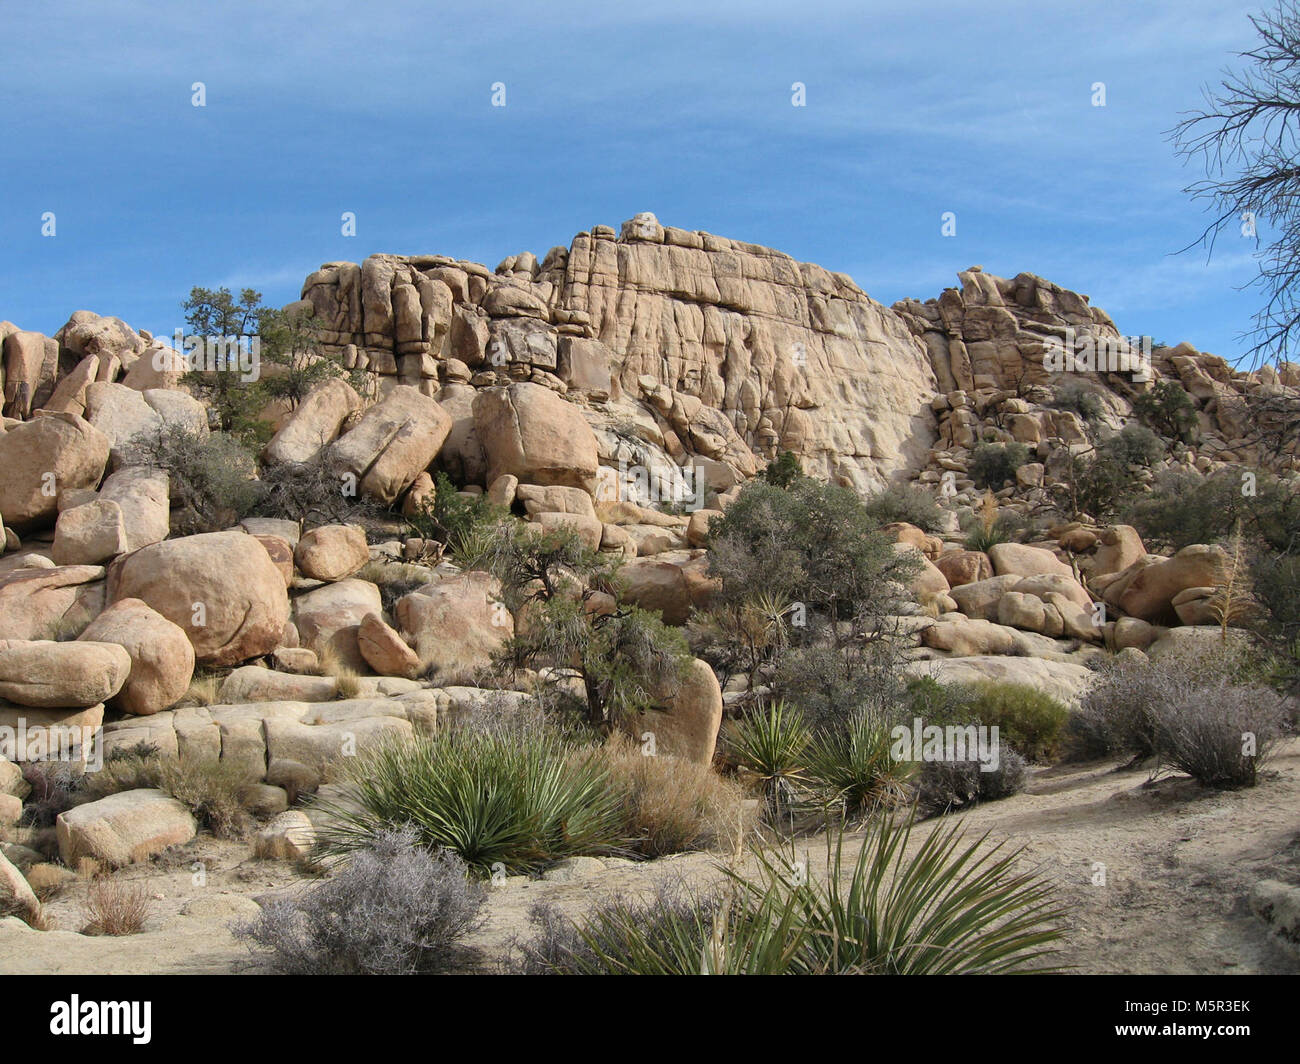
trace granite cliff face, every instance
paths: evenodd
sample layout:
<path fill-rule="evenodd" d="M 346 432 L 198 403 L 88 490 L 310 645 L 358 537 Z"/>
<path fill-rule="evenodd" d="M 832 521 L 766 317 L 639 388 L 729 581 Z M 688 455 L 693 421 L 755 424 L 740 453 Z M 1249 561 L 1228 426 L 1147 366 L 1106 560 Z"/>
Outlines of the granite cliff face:
<path fill-rule="evenodd" d="M 620 233 L 602 225 L 577 235 L 569 248 L 554 247 L 540 263 L 531 252 L 507 258 L 492 272 L 477 264 L 436 256 L 371 256 L 363 264 L 329 263 L 307 279 L 302 294 L 330 327 L 326 342 L 346 349 L 346 358 L 378 372 L 381 390 L 398 381 L 423 389 L 455 407 L 459 391 L 518 379 L 546 385 L 595 410 L 593 428 L 605 420 L 642 422 L 641 439 L 675 459 L 686 453 L 729 467 L 712 474 L 721 481 L 750 475 L 780 449 L 797 452 L 811 472 L 866 491 L 923 464 L 937 434 L 930 402 L 938 388 L 930 354 L 903 317 L 869 298 L 848 278 L 765 247 L 664 226 L 645 213 L 624 224 Z"/>

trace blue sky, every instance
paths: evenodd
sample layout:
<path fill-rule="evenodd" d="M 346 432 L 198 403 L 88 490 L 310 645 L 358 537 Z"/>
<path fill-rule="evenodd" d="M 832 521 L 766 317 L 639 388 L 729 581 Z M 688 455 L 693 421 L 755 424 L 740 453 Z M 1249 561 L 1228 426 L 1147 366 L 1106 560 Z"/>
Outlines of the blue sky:
<path fill-rule="evenodd" d="M 1215 0 L 1151 2 L 817 2 L 619 0 L 443 5 L 412 0 L 140 3 L 0 0 L 0 145 L 0 318 L 49 333 L 82 307 L 166 334 L 181 324 L 179 305 L 191 285 L 255 286 L 274 304 L 296 299 L 302 279 L 321 263 L 380 252 L 449 254 L 494 265 L 508 254 L 569 243 L 574 233 L 651 209 L 663 223 L 762 243 L 849 274 L 878 301 L 934 297 L 971 263 L 1005 276 L 1029 270 L 1091 296 L 1126 331 L 1235 357 L 1255 307 L 1253 241 L 1229 237 L 1207 265 L 1204 251 L 1173 254 L 1199 234 L 1204 215 L 1179 190 L 1197 175 L 1179 162 L 1164 134 L 1252 39 L 1247 6 Z M 940 236 L 942 212 L 957 213 L 957 236 Z M 357 236 L 341 236 L 342 212 L 356 212 Z M 192 83 L 205 83 L 207 107 L 191 106 Z M 56 213 L 56 236 L 40 235 L 44 211 Z M 793 82 L 806 84 L 806 107 L 791 106 Z M 1092 84 L 1105 83 L 1106 107 L 1091 106 Z M 506 107 L 491 106 L 494 82 L 506 84 Z"/>

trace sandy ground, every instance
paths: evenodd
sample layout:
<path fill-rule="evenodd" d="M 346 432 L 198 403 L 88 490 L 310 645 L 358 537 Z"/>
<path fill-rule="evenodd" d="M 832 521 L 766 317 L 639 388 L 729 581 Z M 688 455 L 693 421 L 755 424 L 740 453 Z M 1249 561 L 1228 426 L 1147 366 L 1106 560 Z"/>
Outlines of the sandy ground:
<path fill-rule="evenodd" d="M 1147 771 L 1117 771 L 1113 762 L 1039 770 L 1025 793 L 951 817 L 968 831 L 1024 847 L 1024 860 L 1057 885 L 1071 914 L 1061 960 L 1078 972 L 1171 974 L 1300 973 L 1300 958 L 1279 945 L 1245 905 L 1250 886 L 1266 877 L 1300 884 L 1300 740 L 1293 740 L 1275 757 L 1257 789 L 1214 793 L 1178 776 L 1149 783 Z M 145 932 L 120 939 L 78 935 L 86 886 L 78 881 L 48 905 L 55 930 L 36 932 L 12 918 L 0 922 L 0 974 L 255 973 L 260 968 L 229 932 L 228 923 L 256 911 L 250 900 L 304 887 L 309 880 L 285 863 L 253 860 L 247 845 L 202 838 L 154 863 L 125 870 L 120 877 L 145 881 L 153 899 Z M 471 940 L 484 970 L 492 970 L 514 939 L 528 935 L 529 908 L 544 900 L 575 916 L 603 893 L 643 893 L 663 878 L 680 877 L 701 884 L 718 876 L 718 857 L 692 853 L 641 865 L 613 859 L 593 873 L 566 882 L 513 879 L 490 894 L 485 925 Z M 824 847 L 818 838 L 799 842 L 814 870 Z M 195 882 L 194 862 L 203 864 L 205 883 Z"/>

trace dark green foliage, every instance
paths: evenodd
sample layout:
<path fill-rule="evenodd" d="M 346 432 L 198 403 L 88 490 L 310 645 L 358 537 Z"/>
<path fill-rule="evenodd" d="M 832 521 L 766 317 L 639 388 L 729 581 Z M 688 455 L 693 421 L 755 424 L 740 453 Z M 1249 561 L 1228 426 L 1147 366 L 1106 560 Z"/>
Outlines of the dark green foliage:
<path fill-rule="evenodd" d="M 919 813 L 924 816 L 933 816 L 961 809 L 978 803 L 1003 799 L 1023 790 L 1027 774 L 1025 760 L 1010 747 L 1000 749 L 998 767 L 990 771 L 983 771 L 979 760 L 949 761 L 927 761 L 922 764 L 915 780 Z"/>
<path fill-rule="evenodd" d="M 1141 466 L 1148 467 L 1154 465 L 1163 458 L 1165 451 L 1164 444 L 1155 433 L 1144 425 L 1136 423 L 1129 423 L 1102 444 L 1099 449 L 1101 455 L 1124 465 Z"/>
<path fill-rule="evenodd" d="M 759 481 L 750 481 L 720 519 L 714 519 L 709 574 L 722 579 L 719 602 L 743 601 L 761 589 L 842 618 L 889 612 L 897 596 L 888 586 L 888 581 L 907 581 L 916 566 L 912 560 L 899 554 L 852 490 L 802 477 L 787 490 Z"/>
<path fill-rule="evenodd" d="M 502 581 L 504 602 L 514 610 L 527 606 L 529 622 L 504 645 L 496 658 L 499 668 L 552 668 L 554 676 L 575 676 L 582 681 L 587 703 L 587 721 L 594 726 L 610 725 L 622 716 L 642 710 L 671 693 L 683 677 L 691 656 L 684 635 L 677 629 L 664 624 L 657 614 L 621 602 L 613 612 L 589 610 L 586 603 L 595 592 L 616 593 L 616 562 L 585 545 L 574 529 L 558 528 L 539 533 L 531 528 L 502 525 L 491 550 L 486 552 L 484 565 Z"/>
<path fill-rule="evenodd" d="M 422 846 L 454 851 L 479 874 L 487 876 L 498 863 L 511 873 L 533 872 L 566 856 L 615 852 L 622 842 L 620 797 L 595 749 L 578 744 L 560 729 L 533 729 L 524 740 L 509 732 L 447 728 L 433 736 L 390 740 L 373 751 L 347 761 L 342 791 L 336 802 L 327 803 L 330 821 L 319 837 L 323 854 L 339 854 L 364 849 L 376 831 L 411 824 Z"/>
<path fill-rule="evenodd" d="M 964 708 L 969 723 L 998 728 L 1000 741 L 1009 745 L 1030 761 L 1049 761 L 1059 753 L 1060 738 L 1069 716 L 1069 709 L 1059 701 L 1029 685 L 1006 682 L 991 682 L 971 686 L 972 699 Z"/>
<path fill-rule="evenodd" d="M 1254 474 L 1244 470 L 1226 469 L 1208 476 L 1181 469 L 1160 474 L 1149 493 L 1134 500 L 1125 512 L 1126 521 L 1136 527 L 1146 542 L 1173 550 L 1195 543 L 1213 543 L 1228 539 L 1240 521 L 1244 538 L 1280 555 L 1300 549 L 1300 488 L 1266 473 Z M 1254 494 L 1250 494 L 1252 477 Z"/>
<path fill-rule="evenodd" d="M 911 847 L 912 825 L 886 817 L 872 826 L 856 858 L 845 853 L 844 835 L 837 835 L 824 872 L 818 874 L 793 858 L 760 852 L 758 873 L 752 877 L 731 873 L 729 889 L 701 894 L 680 885 L 665 887 L 649 902 L 616 897 L 600 902 L 576 925 L 550 908 L 533 911 L 539 936 L 524 946 L 523 972 L 562 974 L 985 974 L 1042 970 L 1062 932 L 1051 886 L 1015 868 L 1020 851 L 1004 854 L 981 839 L 966 845 L 958 829 L 937 827 Z"/>
<path fill-rule="evenodd" d="M 1162 436 L 1190 444 L 1196 443 L 1200 435 L 1195 404 L 1179 382 L 1172 380 L 1163 380 L 1158 382 L 1148 391 L 1137 396 L 1133 401 L 1134 413 L 1144 422 Z"/>
<path fill-rule="evenodd" d="M 445 544 L 459 564 L 468 560 L 481 561 L 481 552 L 487 548 L 496 526 L 508 520 L 510 515 L 506 508 L 494 504 L 484 495 L 480 494 L 468 499 L 461 495 L 445 472 L 438 471 L 435 480 L 435 489 L 432 499 L 408 518 L 416 536 Z"/>
<path fill-rule="evenodd" d="M 783 451 L 765 467 L 761 474 L 764 480 L 768 483 L 781 488 L 789 488 L 804 475 L 797 456 L 793 452 Z"/>
<path fill-rule="evenodd" d="M 1015 483 L 1016 470 L 1030 460 L 1030 452 L 1025 444 L 1013 443 L 984 443 L 977 445 L 972 453 L 969 464 L 969 472 L 978 487 L 996 491 Z"/>

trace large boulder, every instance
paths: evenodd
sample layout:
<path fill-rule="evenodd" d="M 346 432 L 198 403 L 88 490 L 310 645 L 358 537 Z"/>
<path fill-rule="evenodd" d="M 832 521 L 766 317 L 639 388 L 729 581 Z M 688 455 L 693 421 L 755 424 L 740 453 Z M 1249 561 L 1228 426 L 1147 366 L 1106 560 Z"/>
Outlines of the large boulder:
<path fill-rule="evenodd" d="M 993 545 L 987 552 L 993 566 L 995 574 L 1000 576 L 1010 574 L 1022 576 L 1045 575 L 1054 575 L 1074 576 L 1071 568 L 1063 562 L 1050 550 L 1023 544 L 1006 542 Z"/>
<path fill-rule="evenodd" d="M 473 408 L 476 432 L 488 462 L 487 483 L 507 474 L 516 476 L 522 484 L 566 485 L 594 492 L 599 461 L 596 437 L 577 407 L 541 385 L 521 382 L 507 386 L 482 389 L 475 398 Z"/>
<path fill-rule="evenodd" d="M 622 586 L 620 597 L 644 609 L 659 612 L 664 623 L 680 626 L 686 623 L 695 604 L 690 583 L 681 565 L 669 560 L 653 557 L 628 560 L 620 569 L 618 575 Z"/>
<path fill-rule="evenodd" d="M 273 463 L 304 463 L 313 459 L 338 436 L 341 427 L 350 414 L 361 407 L 361 399 L 348 383 L 339 379 L 331 379 L 313 389 L 305 398 L 268 444 L 265 453 L 267 461 Z"/>
<path fill-rule="evenodd" d="M 357 636 L 359 651 L 376 674 L 381 676 L 416 677 L 420 670 L 420 658 L 392 627 L 388 625 L 379 613 L 369 613 L 358 626 Z"/>
<path fill-rule="evenodd" d="M 184 844 L 197 834 L 197 825 L 193 816 L 181 803 L 160 790 L 142 789 L 121 792 L 65 811 L 56 819 L 56 830 L 61 856 L 66 865 L 75 866 L 80 858 L 89 857 L 109 867 L 120 867 L 145 860 L 173 846 Z"/>
<path fill-rule="evenodd" d="M 1118 597 L 1118 605 L 1127 615 L 1153 622 L 1173 624 L 1178 620 L 1172 601 L 1179 593 L 1191 588 L 1218 587 L 1226 584 L 1231 574 L 1233 560 L 1221 546 L 1196 544 L 1185 547 L 1170 558 L 1142 568 Z"/>
<path fill-rule="evenodd" d="M 131 660 L 125 649 L 114 643 L 71 641 L 24 641 L 0 640 L 0 697 L 21 705 L 42 708 L 82 708 L 96 705 L 116 695 L 125 683 L 131 668 Z"/>
<path fill-rule="evenodd" d="M 968 684 L 991 681 L 1025 684 L 1068 704 L 1076 704 L 1097 675 L 1082 665 L 1028 657 L 988 656 L 974 656 L 910 662 L 904 666 L 905 671 L 916 676 L 930 676 L 941 683 Z"/>
<path fill-rule="evenodd" d="M 994 576 L 992 563 L 983 551 L 955 550 L 940 555 L 934 563 L 947 580 L 951 587 L 974 583 Z"/>
<path fill-rule="evenodd" d="M 996 620 L 999 600 L 1007 592 L 1015 589 L 1023 577 L 1013 574 L 1008 574 L 957 586 L 953 586 L 949 593 L 961 612 L 969 617 L 988 620 Z"/>
<path fill-rule="evenodd" d="M 14 425 L 0 435 L 0 515 L 5 525 L 20 532 L 50 524 L 57 513 L 57 498 L 60 493 L 81 488 L 92 488 L 99 484 L 109 458 L 110 440 L 86 420 L 71 414 L 45 414 L 25 423 Z"/>
<path fill-rule="evenodd" d="M 123 510 L 118 502 L 96 498 L 86 503 L 63 510 L 56 521 L 52 556 L 56 565 L 100 564 L 128 551 L 129 543 Z"/>
<path fill-rule="evenodd" d="M 16 913 L 29 922 L 36 920 L 41 910 L 40 904 L 27 880 L 19 870 L 0 851 L 0 914 Z"/>
<path fill-rule="evenodd" d="M 99 704 L 83 708 L 36 708 L 0 701 L 0 755 L 12 762 L 61 760 L 76 765 L 91 758 L 96 736 L 103 726 L 104 706 Z"/>
<path fill-rule="evenodd" d="M 332 459 L 339 468 L 355 477 L 360 490 L 386 504 L 392 504 L 435 458 L 451 430 L 452 419 L 437 402 L 414 387 L 401 385 L 392 388 L 384 398 L 368 410 L 355 427 L 338 439 L 331 449 Z"/>
<path fill-rule="evenodd" d="M 1103 529 L 1098 536 L 1099 544 L 1092 558 L 1091 572 L 1094 576 L 1121 572 L 1147 553 L 1137 530 L 1127 525 L 1114 525 Z"/>
<path fill-rule="evenodd" d="M 294 602 L 294 619 L 303 647 L 313 651 L 323 659 L 331 659 L 361 673 L 368 667 L 358 645 L 358 627 L 368 614 L 383 611 L 380 590 L 374 583 L 354 578 L 347 578 L 299 596 Z"/>
<path fill-rule="evenodd" d="M 130 598 L 140 599 L 184 630 L 194 648 L 198 665 L 229 666 L 270 652 L 279 645 L 289 613 L 288 597 L 281 574 L 258 539 L 241 531 L 225 531 L 178 538 L 149 546 L 116 561 L 109 571 L 108 596 L 111 603 Z"/>
<path fill-rule="evenodd" d="M 117 503 L 121 510 L 127 551 L 133 551 L 166 539 L 170 531 L 169 477 L 166 470 L 141 465 L 125 467 L 106 477 L 98 495 L 100 501 Z"/>
<path fill-rule="evenodd" d="M 307 577 L 332 582 L 351 575 L 364 566 L 369 559 L 369 550 L 364 529 L 354 525 L 335 524 L 315 527 L 302 535 L 294 552 L 294 561 L 301 572 Z"/>
<path fill-rule="evenodd" d="M 435 676 L 464 674 L 489 664 L 492 656 L 514 633 L 514 619 L 500 600 L 500 585 L 494 577 L 482 572 L 470 572 L 448 577 L 422 587 L 398 600 L 394 612 L 398 627 L 413 647 L 423 667 L 433 667 Z"/>
<path fill-rule="evenodd" d="M 921 631 L 921 639 L 925 646 L 949 652 L 956 656 L 964 657 L 997 654 L 1010 655 L 1022 655 L 1028 653 L 1029 645 L 1016 629 L 981 619 L 941 619 Z"/>
<path fill-rule="evenodd" d="M 79 631 L 103 609 L 105 596 L 104 567 L 81 565 L 54 567 L 25 567 L 0 575 L 0 639 L 45 640 L 64 635 L 68 630 Z"/>
<path fill-rule="evenodd" d="M 692 659 L 679 686 L 657 705 L 625 720 L 624 725 L 638 742 L 649 743 L 648 735 L 652 736 L 656 755 L 674 756 L 707 766 L 712 762 L 723 714 L 722 692 L 716 677 L 706 662 Z"/>
<path fill-rule="evenodd" d="M 79 639 L 122 646 L 130 658 L 130 671 L 125 684 L 113 699 L 110 705 L 126 713 L 139 716 L 151 715 L 172 706 L 186 693 L 192 678 L 195 661 L 195 651 L 185 631 L 140 599 L 126 598 L 113 603 L 83 631 Z"/>

